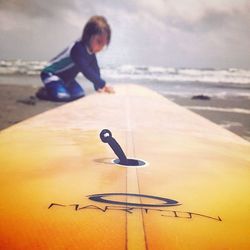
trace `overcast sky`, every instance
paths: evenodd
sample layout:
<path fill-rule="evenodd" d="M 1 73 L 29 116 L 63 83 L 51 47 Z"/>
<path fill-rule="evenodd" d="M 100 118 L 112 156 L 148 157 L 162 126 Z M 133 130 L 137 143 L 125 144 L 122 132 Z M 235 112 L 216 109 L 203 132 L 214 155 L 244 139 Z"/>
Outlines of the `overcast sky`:
<path fill-rule="evenodd" d="M 171 67 L 226 68 L 230 67 L 250 69 L 250 0 L 244 0 L 123 0 L 119 1 L 103 0 L 0 0 L 0 59 L 14 59 L 49 60 L 70 43 L 81 36 L 83 26 L 92 15 L 104 15 L 108 20 L 112 28 L 112 39 L 109 48 L 98 55 L 101 66 L 126 64 L 164 66 Z"/>

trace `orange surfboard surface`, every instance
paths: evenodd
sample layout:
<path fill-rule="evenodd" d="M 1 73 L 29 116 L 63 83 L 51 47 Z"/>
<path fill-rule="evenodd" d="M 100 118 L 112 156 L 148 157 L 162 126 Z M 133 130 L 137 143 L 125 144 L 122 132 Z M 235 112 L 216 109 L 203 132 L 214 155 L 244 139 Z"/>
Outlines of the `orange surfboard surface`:
<path fill-rule="evenodd" d="M 250 143 L 230 132 L 199 116 L 169 101 L 160 95 L 146 88 L 128 84 L 116 86 L 116 94 L 110 95 L 97 93 L 36 116 L 0 132 L 0 182 L 1 188 L 0 211 L 1 215 L 0 226 L 0 249 L 180 249 L 250 249 Z M 122 166 L 113 162 L 117 157 L 108 144 L 102 142 L 99 135 L 103 129 L 109 129 L 128 157 L 145 161 L 145 166 Z"/>

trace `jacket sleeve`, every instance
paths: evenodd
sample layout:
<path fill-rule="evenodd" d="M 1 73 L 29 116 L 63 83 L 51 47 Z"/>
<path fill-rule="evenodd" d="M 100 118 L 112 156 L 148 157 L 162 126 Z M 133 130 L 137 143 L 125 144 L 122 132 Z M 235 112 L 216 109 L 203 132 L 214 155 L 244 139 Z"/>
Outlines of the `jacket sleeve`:
<path fill-rule="evenodd" d="M 87 55 L 87 53 L 81 44 L 77 43 L 73 46 L 73 47 L 71 51 L 71 57 L 73 61 L 77 66 L 84 76 L 94 84 L 95 91 L 96 90 L 97 90 L 104 87 L 105 86 L 105 82 L 102 78 L 101 80 L 99 68 L 96 61 L 96 66 L 93 67 L 91 64 L 89 56 L 91 55 Z M 95 60 L 96 60 L 95 55 L 93 55 Z M 94 59 L 90 58 L 92 59 L 91 61 Z"/>
<path fill-rule="evenodd" d="M 92 61 L 91 66 L 92 68 L 99 77 L 101 77 L 100 73 L 100 69 L 98 65 L 98 63 L 96 57 L 97 56 L 94 56 L 94 60 Z"/>

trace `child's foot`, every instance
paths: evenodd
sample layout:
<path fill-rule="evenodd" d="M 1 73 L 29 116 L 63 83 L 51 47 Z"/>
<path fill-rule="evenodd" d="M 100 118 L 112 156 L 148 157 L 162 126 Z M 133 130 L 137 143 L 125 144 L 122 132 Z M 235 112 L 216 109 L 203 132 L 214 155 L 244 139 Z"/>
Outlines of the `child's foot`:
<path fill-rule="evenodd" d="M 44 100 L 50 100 L 48 95 L 47 92 L 46 88 L 45 87 L 41 87 L 41 89 L 40 87 L 36 93 L 36 97 L 39 99 Z"/>

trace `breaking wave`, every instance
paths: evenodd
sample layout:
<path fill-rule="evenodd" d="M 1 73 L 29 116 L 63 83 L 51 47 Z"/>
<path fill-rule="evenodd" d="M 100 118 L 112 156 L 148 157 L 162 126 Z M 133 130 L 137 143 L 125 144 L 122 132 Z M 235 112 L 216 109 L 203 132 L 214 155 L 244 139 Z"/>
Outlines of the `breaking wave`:
<path fill-rule="evenodd" d="M 200 82 L 223 83 L 250 84 L 250 70 L 233 68 L 227 69 L 203 69 L 181 68 L 146 66 L 122 65 L 123 66 L 111 67 L 105 67 L 100 70 L 104 78 L 115 80 L 138 80 L 140 81 L 151 80 L 159 82 Z M 0 75 L 16 75 L 20 74 L 25 75 L 38 75 L 47 63 L 46 61 L 35 61 L 13 60 L 2 60 L 0 63 Z"/>

